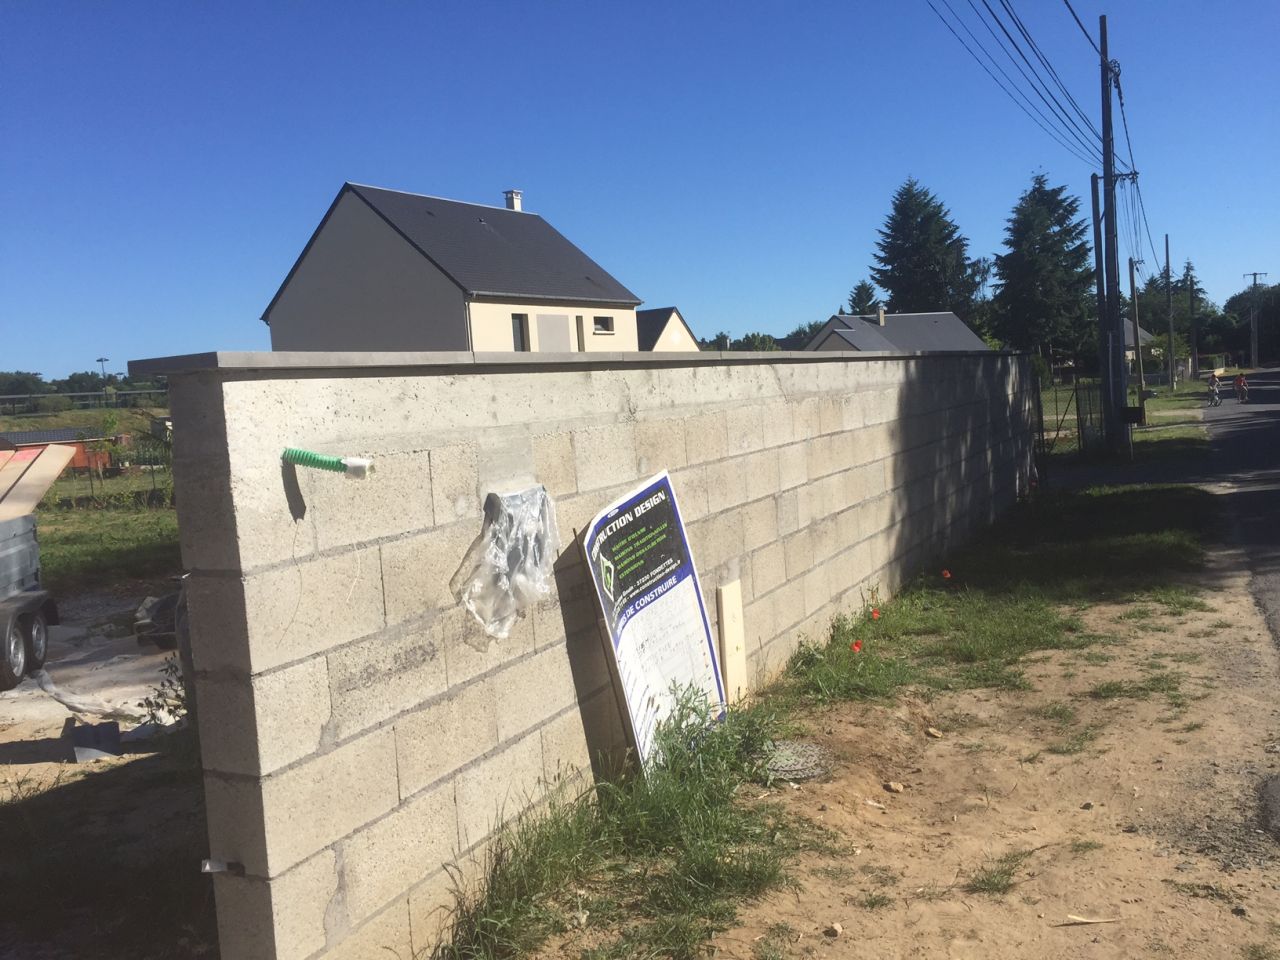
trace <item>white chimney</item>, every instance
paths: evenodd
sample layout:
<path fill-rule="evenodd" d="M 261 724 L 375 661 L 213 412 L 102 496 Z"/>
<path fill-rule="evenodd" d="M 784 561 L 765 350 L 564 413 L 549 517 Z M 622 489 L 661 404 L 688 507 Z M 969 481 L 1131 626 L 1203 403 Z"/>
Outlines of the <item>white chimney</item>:
<path fill-rule="evenodd" d="M 877 314 L 878 325 L 882 327 L 886 326 L 886 315 L 884 307 L 880 306 L 878 309 Z"/>
<path fill-rule="evenodd" d="M 504 193 L 507 209 L 519 212 L 522 211 L 522 191 L 518 189 L 507 189 Z"/>

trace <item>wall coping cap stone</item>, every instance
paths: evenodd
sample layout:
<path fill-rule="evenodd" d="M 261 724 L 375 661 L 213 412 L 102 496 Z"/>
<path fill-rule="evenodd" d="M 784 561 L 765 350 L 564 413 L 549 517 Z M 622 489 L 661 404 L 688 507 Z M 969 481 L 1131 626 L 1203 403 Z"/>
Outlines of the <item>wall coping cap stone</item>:
<path fill-rule="evenodd" d="M 130 361 L 127 366 L 131 376 L 170 375 L 211 371 L 230 373 L 276 374 L 282 376 L 314 371 L 351 371 L 444 372 L 452 369 L 484 367 L 583 369 L 620 366 L 678 367 L 694 365 L 790 363 L 821 363 L 913 358 L 982 357 L 1017 356 L 1010 352 L 984 351 L 907 352 L 805 351 L 597 352 L 593 353 L 511 352 L 337 352 L 315 351 L 219 351 Z"/>

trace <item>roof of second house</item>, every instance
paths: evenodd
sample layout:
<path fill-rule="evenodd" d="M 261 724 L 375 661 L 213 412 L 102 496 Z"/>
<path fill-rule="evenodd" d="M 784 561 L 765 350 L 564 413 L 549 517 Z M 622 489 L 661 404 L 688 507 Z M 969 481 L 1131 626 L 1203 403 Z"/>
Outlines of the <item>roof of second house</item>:
<path fill-rule="evenodd" d="M 63 428 L 28 431 L 10 431 L 0 432 L 0 440 L 4 440 L 16 446 L 44 444 L 62 444 L 105 439 L 100 429 L 95 428 Z"/>
<path fill-rule="evenodd" d="M 676 307 L 663 307 L 636 311 L 638 339 L 638 350 L 651 352 L 673 317 L 678 320 L 696 344 L 697 340 Z"/>
<path fill-rule="evenodd" d="M 642 301 L 587 255 L 536 214 L 349 183 L 342 190 L 353 192 L 379 214 L 387 223 L 470 295 L 635 305 Z"/>
<path fill-rule="evenodd" d="M 832 329 L 815 347 L 819 349 L 832 338 L 843 341 L 842 349 L 846 347 L 859 351 L 895 352 L 895 346 L 881 334 L 882 329 L 878 325 L 859 322 L 848 327 Z"/>

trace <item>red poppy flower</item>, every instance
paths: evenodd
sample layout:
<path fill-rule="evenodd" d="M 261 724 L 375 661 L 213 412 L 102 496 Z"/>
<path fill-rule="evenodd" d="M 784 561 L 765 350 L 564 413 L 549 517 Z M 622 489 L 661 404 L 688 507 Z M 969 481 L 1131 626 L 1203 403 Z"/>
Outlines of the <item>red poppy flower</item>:
<path fill-rule="evenodd" d="M 880 617 L 880 612 L 878 608 L 873 608 L 871 612 L 871 618 L 874 620 L 878 620 Z"/>
<path fill-rule="evenodd" d="M 850 648 L 853 652 L 858 653 L 862 650 L 862 640 L 858 639 L 851 644 Z"/>
<path fill-rule="evenodd" d="M 952 575 L 948 569 L 944 569 L 941 574 L 943 579 L 950 579 Z"/>

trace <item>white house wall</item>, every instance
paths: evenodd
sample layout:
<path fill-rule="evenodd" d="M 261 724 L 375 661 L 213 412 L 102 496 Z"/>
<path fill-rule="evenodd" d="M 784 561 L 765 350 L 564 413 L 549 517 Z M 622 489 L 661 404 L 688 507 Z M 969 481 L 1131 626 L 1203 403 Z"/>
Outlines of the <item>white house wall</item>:
<path fill-rule="evenodd" d="M 570 304 L 551 306 L 513 302 L 473 302 L 469 305 L 473 350 L 480 352 L 491 351 L 510 351 L 514 349 L 512 314 L 522 314 L 528 317 L 529 351 L 542 350 L 538 337 L 538 314 L 568 316 L 573 352 L 577 352 L 577 320 L 582 318 L 583 334 L 582 352 L 620 351 L 633 353 L 639 349 L 635 309 L 604 308 Z M 611 335 L 594 333 L 594 317 L 611 317 L 614 321 L 614 331 Z"/>
<path fill-rule="evenodd" d="M 656 352 L 679 352 L 698 351 L 700 347 L 686 326 L 675 314 L 667 323 L 663 331 L 656 341 L 652 349 Z"/>
<path fill-rule="evenodd" d="M 464 293 L 357 196 L 344 192 L 268 314 L 273 350 L 386 351 L 451 351 L 468 349 Z"/>

